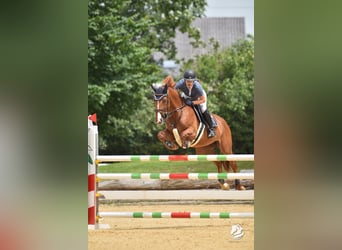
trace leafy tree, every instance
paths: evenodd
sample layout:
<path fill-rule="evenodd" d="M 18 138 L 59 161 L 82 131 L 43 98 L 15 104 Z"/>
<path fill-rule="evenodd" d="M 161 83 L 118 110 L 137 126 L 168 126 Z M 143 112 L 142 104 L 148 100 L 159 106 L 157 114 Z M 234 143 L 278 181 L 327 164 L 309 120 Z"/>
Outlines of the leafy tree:
<path fill-rule="evenodd" d="M 100 126 L 100 147 L 104 153 L 119 154 L 126 154 L 142 153 L 146 148 L 141 142 L 153 136 L 153 107 L 147 98 L 150 91 L 150 83 L 161 80 L 161 69 L 153 59 L 153 52 L 161 51 L 169 58 L 173 58 L 177 52 L 174 43 L 175 32 L 177 28 L 184 32 L 188 32 L 190 37 L 194 37 L 195 45 L 199 43 L 199 31 L 192 26 L 193 19 L 203 16 L 206 0 L 181 0 L 177 1 L 161 0 L 132 1 L 126 0 L 90 0 L 88 5 L 88 113 L 97 113 Z"/>
<path fill-rule="evenodd" d="M 208 104 L 210 111 L 221 116 L 227 121 L 231 128 L 233 135 L 234 153 L 254 153 L 254 38 L 249 35 L 246 39 L 242 39 L 238 41 L 230 47 L 219 50 L 216 43 L 212 52 L 201 56 L 197 56 L 195 60 L 190 60 L 184 64 L 184 68 L 191 68 L 195 70 L 197 75 L 207 90 L 209 102 Z"/>

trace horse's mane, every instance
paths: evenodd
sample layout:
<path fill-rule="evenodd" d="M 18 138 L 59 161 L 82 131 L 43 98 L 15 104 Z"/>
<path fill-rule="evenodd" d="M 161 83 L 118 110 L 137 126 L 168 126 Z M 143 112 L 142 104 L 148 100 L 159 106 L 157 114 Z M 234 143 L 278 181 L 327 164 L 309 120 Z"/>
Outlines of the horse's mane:
<path fill-rule="evenodd" d="M 164 85 L 165 84 L 169 87 L 174 88 L 176 84 L 172 76 L 170 75 L 168 75 L 163 81 Z"/>
<path fill-rule="evenodd" d="M 154 90 L 155 94 L 160 96 L 166 94 L 168 89 L 173 92 L 171 93 L 176 96 L 180 99 L 181 99 L 179 91 L 178 92 L 175 88 L 176 84 L 171 75 L 169 75 L 160 83 L 155 83 L 151 84 L 152 89 Z"/>
<path fill-rule="evenodd" d="M 176 97 L 180 99 L 181 99 L 180 93 L 175 88 L 176 84 L 172 76 L 170 75 L 169 75 L 162 81 L 165 87 L 166 85 L 172 92 L 173 94 L 174 92 L 174 97 Z"/>

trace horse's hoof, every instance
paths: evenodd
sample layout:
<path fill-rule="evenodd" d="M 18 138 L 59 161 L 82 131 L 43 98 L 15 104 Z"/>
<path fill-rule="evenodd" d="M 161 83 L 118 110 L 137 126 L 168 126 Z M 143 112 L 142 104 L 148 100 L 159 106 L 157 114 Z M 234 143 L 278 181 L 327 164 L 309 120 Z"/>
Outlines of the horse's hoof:
<path fill-rule="evenodd" d="M 221 189 L 224 190 L 229 190 L 230 188 L 229 184 L 227 183 L 223 183 L 225 184 L 221 184 Z"/>
<path fill-rule="evenodd" d="M 164 145 L 167 149 L 172 150 L 177 150 L 179 147 L 171 142 L 167 141 L 163 143 L 165 144 Z"/>
<path fill-rule="evenodd" d="M 185 141 L 184 146 L 183 148 L 187 148 L 186 149 L 190 147 L 191 146 L 191 142 L 189 141 Z"/>
<path fill-rule="evenodd" d="M 246 190 L 246 188 L 242 185 L 237 185 L 236 190 Z"/>

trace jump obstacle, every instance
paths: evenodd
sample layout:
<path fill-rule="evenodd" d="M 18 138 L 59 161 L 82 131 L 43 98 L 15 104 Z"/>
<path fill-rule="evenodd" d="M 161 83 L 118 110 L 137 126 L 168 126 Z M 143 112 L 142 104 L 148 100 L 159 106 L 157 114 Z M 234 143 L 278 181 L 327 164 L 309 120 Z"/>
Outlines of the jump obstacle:
<path fill-rule="evenodd" d="M 206 179 L 254 179 L 254 173 L 121 173 L 97 174 L 97 168 L 99 163 L 106 162 L 133 161 L 254 161 L 254 155 L 240 154 L 242 155 L 154 155 L 133 155 L 129 156 L 125 155 L 99 155 L 98 148 L 98 129 L 97 125 L 93 125 L 92 121 L 88 118 L 88 229 L 110 228 L 106 225 L 101 226 L 98 222 L 100 217 L 135 218 L 221 218 L 254 218 L 254 213 L 246 212 L 241 213 L 227 212 L 98 212 L 98 198 L 97 189 L 98 181 L 102 179 L 191 179 L 195 180 Z"/>
<path fill-rule="evenodd" d="M 160 179 L 164 180 L 171 179 L 185 179 L 198 180 L 221 179 L 254 179 L 254 173 L 98 173 L 97 176 L 100 180 L 129 179 Z"/>
<path fill-rule="evenodd" d="M 232 213 L 226 212 L 99 212 L 99 216 L 104 217 L 130 218 L 190 218 L 206 218 L 204 219 L 213 218 L 227 219 L 232 218 L 252 218 L 254 217 L 254 213 L 250 212 L 242 212 L 238 213 L 230 212 Z"/>
<path fill-rule="evenodd" d="M 254 161 L 254 155 L 244 154 L 240 154 L 238 155 L 99 155 L 96 157 L 97 163 L 109 162 L 136 161 Z"/>
<path fill-rule="evenodd" d="M 196 190 L 136 190 L 119 190 L 111 191 L 101 190 L 101 197 L 105 197 L 106 200 L 127 201 L 140 201 L 144 200 L 155 201 L 187 201 L 191 200 L 200 201 L 226 201 L 230 200 L 249 201 L 254 201 L 254 190 L 234 191 L 225 191 L 217 189 L 198 189 Z"/>

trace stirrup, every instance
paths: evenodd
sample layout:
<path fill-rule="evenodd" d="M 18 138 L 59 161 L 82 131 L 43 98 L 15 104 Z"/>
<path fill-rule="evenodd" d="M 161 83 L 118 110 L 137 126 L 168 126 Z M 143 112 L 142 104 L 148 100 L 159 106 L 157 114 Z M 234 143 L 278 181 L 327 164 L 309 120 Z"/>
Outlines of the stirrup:
<path fill-rule="evenodd" d="M 214 130 L 213 129 L 209 129 L 208 132 L 208 138 L 211 138 L 216 136 L 216 134 Z"/>
<path fill-rule="evenodd" d="M 212 126 L 212 128 L 217 128 L 218 126 L 217 122 L 216 121 L 212 115 L 210 115 Z"/>

